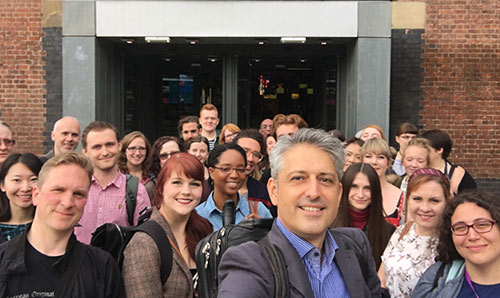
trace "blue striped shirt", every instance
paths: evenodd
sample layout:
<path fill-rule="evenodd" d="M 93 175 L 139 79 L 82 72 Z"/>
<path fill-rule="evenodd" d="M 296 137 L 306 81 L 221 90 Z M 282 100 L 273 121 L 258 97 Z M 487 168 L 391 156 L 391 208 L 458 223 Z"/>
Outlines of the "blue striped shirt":
<path fill-rule="evenodd" d="M 324 254 L 322 258 L 321 252 L 314 246 L 296 235 L 285 228 L 278 218 L 275 223 L 284 235 L 296 250 L 304 264 L 307 273 L 314 293 L 315 298 L 346 298 L 350 297 L 345 283 L 341 273 L 337 265 L 334 261 L 335 255 L 335 251 L 339 248 L 329 230 L 327 230 L 324 242 Z"/>

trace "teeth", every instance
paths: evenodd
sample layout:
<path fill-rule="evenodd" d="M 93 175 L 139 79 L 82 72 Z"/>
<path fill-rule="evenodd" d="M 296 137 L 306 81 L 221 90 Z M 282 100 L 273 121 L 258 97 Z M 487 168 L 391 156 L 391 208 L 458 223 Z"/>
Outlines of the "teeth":
<path fill-rule="evenodd" d="M 178 199 L 176 200 L 182 203 L 189 203 L 193 200 L 187 199 Z"/>
<path fill-rule="evenodd" d="M 321 209 L 322 208 L 308 207 L 301 207 L 303 210 L 308 211 L 314 211 L 312 212 L 316 211 L 320 211 Z"/>

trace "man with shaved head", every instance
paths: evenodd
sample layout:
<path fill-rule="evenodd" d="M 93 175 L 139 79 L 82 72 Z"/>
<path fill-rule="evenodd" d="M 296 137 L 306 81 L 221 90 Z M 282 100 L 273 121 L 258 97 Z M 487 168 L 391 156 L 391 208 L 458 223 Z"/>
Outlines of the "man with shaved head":
<path fill-rule="evenodd" d="M 51 134 L 51 138 L 54 142 L 54 146 L 52 150 L 39 158 L 44 162 L 53 156 L 61 153 L 66 152 L 74 151 L 76 148 L 80 139 L 80 127 L 79 123 L 77 119 L 73 117 L 63 117 L 55 122 L 53 130 Z"/>

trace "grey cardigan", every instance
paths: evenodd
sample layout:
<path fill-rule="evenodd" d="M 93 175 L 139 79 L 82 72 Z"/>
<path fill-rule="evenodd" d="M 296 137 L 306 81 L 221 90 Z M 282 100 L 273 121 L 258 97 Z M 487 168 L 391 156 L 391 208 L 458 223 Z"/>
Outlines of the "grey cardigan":
<path fill-rule="evenodd" d="M 465 265 L 463 260 L 458 260 L 446 265 L 442 275 L 438 280 L 437 286 L 433 288 L 435 279 L 442 262 L 437 262 L 428 268 L 419 280 L 412 294 L 412 298 L 453 298 L 457 297 L 461 289 L 464 278 L 464 273 Z"/>

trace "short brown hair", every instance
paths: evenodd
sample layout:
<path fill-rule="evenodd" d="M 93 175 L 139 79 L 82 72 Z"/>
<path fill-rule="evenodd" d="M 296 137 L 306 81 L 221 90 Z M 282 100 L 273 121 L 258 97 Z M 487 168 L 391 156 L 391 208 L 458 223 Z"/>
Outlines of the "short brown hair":
<path fill-rule="evenodd" d="M 418 135 L 418 130 L 416 126 L 410 123 L 408 123 L 407 122 L 399 125 L 397 130 L 396 135 L 399 136 L 406 133 Z"/>
<path fill-rule="evenodd" d="M 115 134 L 117 143 L 120 140 L 118 131 L 116 127 L 112 124 L 108 122 L 102 121 L 94 121 L 89 124 L 84 130 L 82 134 L 82 147 L 86 149 L 87 145 L 87 137 L 89 132 L 94 131 L 102 131 L 106 129 L 111 129 Z"/>
<path fill-rule="evenodd" d="M 216 111 L 218 114 L 218 111 L 215 105 L 209 103 L 204 105 L 203 105 L 201 109 L 200 110 L 200 115 L 201 117 L 201 112 L 205 110 L 210 111 Z"/>
<path fill-rule="evenodd" d="M 276 131 L 279 126 L 284 125 L 296 125 L 299 129 L 303 128 L 307 128 L 308 126 L 307 122 L 299 115 L 297 114 L 291 114 L 287 115 L 281 114 L 277 114 L 273 119 L 273 134 L 276 134 Z"/>
<path fill-rule="evenodd" d="M 46 161 L 39 172 L 37 185 L 41 188 L 45 181 L 45 180 L 52 169 L 60 165 L 68 165 L 73 164 L 78 166 L 83 169 L 87 173 L 89 180 L 89 186 L 92 178 L 93 172 L 93 168 L 91 162 L 88 158 L 81 154 L 76 152 L 71 151 L 58 154 Z"/>

